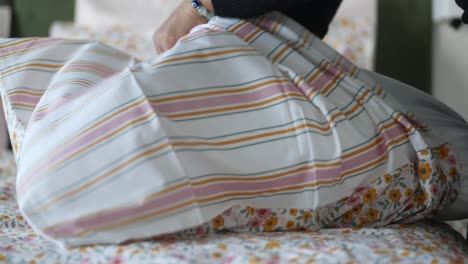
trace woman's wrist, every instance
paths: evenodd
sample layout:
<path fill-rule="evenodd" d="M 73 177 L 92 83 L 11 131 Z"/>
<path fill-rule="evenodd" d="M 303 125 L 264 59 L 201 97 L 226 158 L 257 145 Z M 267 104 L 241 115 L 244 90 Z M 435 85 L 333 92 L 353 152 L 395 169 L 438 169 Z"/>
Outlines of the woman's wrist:
<path fill-rule="evenodd" d="M 195 21 L 199 21 L 197 23 L 201 24 L 207 22 L 207 19 L 199 15 L 196 9 L 193 8 L 191 4 L 191 2 L 190 0 L 185 2 L 183 2 L 184 10 L 186 10 L 186 12 L 184 13 L 188 14 L 189 17 Z M 188 1 L 188 5 L 187 3 Z"/>
<path fill-rule="evenodd" d="M 214 10 L 213 3 L 212 5 L 212 0 L 199 0 L 204 7 L 210 12 L 215 13 Z"/>
<path fill-rule="evenodd" d="M 208 19 L 206 20 L 210 20 L 216 15 L 212 11 L 213 8 L 210 0 L 205 1 L 197 0 L 190 0 L 192 8 L 199 16 Z M 209 6 L 204 6 L 207 5 Z"/>
<path fill-rule="evenodd" d="M 192 5 L 192 0 L 183 0 L 179 5 L 175 11 L 155 33 L 154 36 L 155 48 L 159 54 L 164 52 L 172 48 L 180 38 L 190 33 L 190 30 L 199 25 L 207 23 L 209 21 L 205 17 L 200 15 L 196 9 Z M 202 0 L 202 5 L 209 10 L 213 8 L 210 0 Z"/>

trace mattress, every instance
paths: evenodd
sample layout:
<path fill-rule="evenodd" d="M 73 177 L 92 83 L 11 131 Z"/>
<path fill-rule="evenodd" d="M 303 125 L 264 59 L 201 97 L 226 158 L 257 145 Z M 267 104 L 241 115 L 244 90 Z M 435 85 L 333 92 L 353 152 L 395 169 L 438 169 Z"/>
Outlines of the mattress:
<path fill-rule="evenodd" d="M 105 246 L 101 245 L 73 248 L 63 248 L 36 235 L 21 215 L 15 197 L 15 166 L 11 153 L 2 153 L 0 157 L 0 263 L 206 263 L 395 263 L 462 263 L 468 259 L 468 245 L 461 235 L 445 224 L 428 221 L 419 222 L 411 225 L 396 225 L 375 229 L 368 228 L 358 229 L 327 229 L 317 232 L 241 233 L 224 233 L 196 235 L 182 233 L 158 237 L 143 241 L 134 241 L 121 245 Z"/>

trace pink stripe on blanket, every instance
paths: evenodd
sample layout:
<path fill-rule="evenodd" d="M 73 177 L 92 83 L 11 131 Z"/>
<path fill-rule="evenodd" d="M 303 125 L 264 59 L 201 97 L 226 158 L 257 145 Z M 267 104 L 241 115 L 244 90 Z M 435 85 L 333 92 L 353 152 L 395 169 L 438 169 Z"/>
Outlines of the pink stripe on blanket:
<path fill-rule="evenodd" d="M 0 48 L 0 56 L 3 55 L 21 51 L 39 47 L 45 45 L 49 45 L 55 43 L 62 42 L 63 40 L 64 39 L 52 38 L 43 38 L 45 39 L 40 39 L 33 41 L 28 42 L 14 46 L 10 47 Z"/>
<path fill-rule="evenodd" d="M 191 100 L 160 104 L 153 104 L 153 108 L 158 112 L 166 114 L 187 111 L 192 111 L 196 110 L 227 106 L 246 104 L 256 102 L 278 95 L 288 95 L 295 92 L 300 94 L 300 91 L 292 84 L 289 83 L 285 84 L 279 84 L 267 86 L 248 93 L 242 94 L 229 95 Z"/>
<path fill-rule="evenodd" d="M 83 69 L 91 71 L 96 73 L 101 76 L 106 77 L 107 77 L 115 73 L 116 72 L 111 69 L 109 69 L 95 64 L 79 63 L 74 63 L 67 67 L 64 67 L 63 70 L 66 71 L 72 71 L 80 69 Z"/>
<path fill-rule="evenodd" d="M 254 25 L 249 22 L 245 25 L 240 28 L 236 33 L 236 35 L 241 36 L 239 37 L 244 38 L 246 37 L 253 32 L 258 29 L 258 27 Z"/>
<path fill-rule="evenodd" d="M 116 117 L 102 124 L 96 128 L 90 131 L 79 138 L 71 139 L 69 141 L 74 143 L 69 143 L 66 148 L 58 152 L 53 156 L 48 158 L 42 165 L 34 169 L 34 171 L 24 178 L 24 181 L 18 183 L 18 192 L 22 193 L 26 184 L 32 179 L 41 174 L 45 170 L 58 161 L 62 162 L 78 151 L 86 149 L 89 144 L 117 129 L 128 122 L 138 117 L 146 115 L 148 113 L 153 111 L 149 104 L 145 103 L 127 111 Z"/>
<path fill-rule="evenodd" d="M 355 169 L 377 159 L 382 157 L 388 150 L 386 145 L 399 138 L 407 134 L 399 124 L 390 129 L 385 131 L 382 133 L 383 141 L 366 152 L 355 157 L 345 161 L 342 168 L 344 172 Z"/>
<path fill-rule="evenodd" d="M 318 78 L 312 81 L 309 81 L 309 84 L 314 87 L 315 90 L 321 90 L 335 78 L 340 72 L 340 70 L 335 67 L 331 66 L 327 66 L 329 67 L 324 71 L 321 74 Z"/>
<path fill-rule="evenodd" d="M 20 103 L 24 103 L 36 105 L 40 101 L 41 97 L 41 96 L 23 95 L 12 95 L 7 97 L 9 99 L 11 103 L 16 104 Z"/>

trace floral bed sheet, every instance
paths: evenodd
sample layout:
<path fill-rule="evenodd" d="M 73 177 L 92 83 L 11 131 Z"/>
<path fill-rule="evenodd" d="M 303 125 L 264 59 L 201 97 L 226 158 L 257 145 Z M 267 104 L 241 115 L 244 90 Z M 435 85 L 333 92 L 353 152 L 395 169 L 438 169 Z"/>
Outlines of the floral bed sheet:
<path fill-rule="evenodd" d="M 153 31 L 135 31 L 130 28 L 118 25 L 103 27 L 93 27 L 70 22 L 55 22 L 51 27 L 50 32 L 50 36 L 55 38 L 74 39 L 94 39 L 127 53 L 138 59 L 143 60 L 150 59 L 157 55 L 153 42 Z M 337 17 L 331 24 L 327 35 L 324 41 L 361 68 L 372 70 L 374 67 L 375 43 L 375 32 L 373 23 L 371 19 L 367 17 L 357 18 Z"/>
<path fill-rule="evenodd" d="M 432 222 L 421 222 L 411 225 L 393 225 L 385 228 L 341 229 L 326 229 L 319 232 L 236 233 L 223 233 L 206 235 L 176 234 L 143 241 L 133 241 L 124 245 L 63 248 L 36 235 L 26 222 L 19 211 L 15 197 L 15 176 L 14 160 L 10 154 L 0 154 L 0 263 L 150 263 L 317 263 L 463 263 L 468 260 L 468 245 L 462 236 L 444 224 Z"/>

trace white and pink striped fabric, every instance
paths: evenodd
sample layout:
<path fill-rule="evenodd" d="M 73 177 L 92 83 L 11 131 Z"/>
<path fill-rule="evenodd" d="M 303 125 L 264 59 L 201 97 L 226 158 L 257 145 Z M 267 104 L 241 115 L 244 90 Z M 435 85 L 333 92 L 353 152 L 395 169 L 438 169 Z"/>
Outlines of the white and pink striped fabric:
<path fill-rule="evenodd" d="M 38 233 L 63 245 L 77 245 L 99 243 L 115 243 L 185 230 L 197 232 L 238 231 L 316 230 L 324 227 L 351 226 L 381 226 L 389 223 L 421 219 L 449 205 L 456 197 L 459 187 L 459 168 L 450 146 L 436 137 L 400 106 L 373 79 L 299 25 L 277 12 L 251 21 L 217 18 L 195 29 L 168 52 L 150 61 L 139 63 L 127 55 L 96 42 L 72 41 L 57 39 L 6 39 L 0 41 L 1 90 L 18 165 L 17 195 L 22 213 Z"/>

